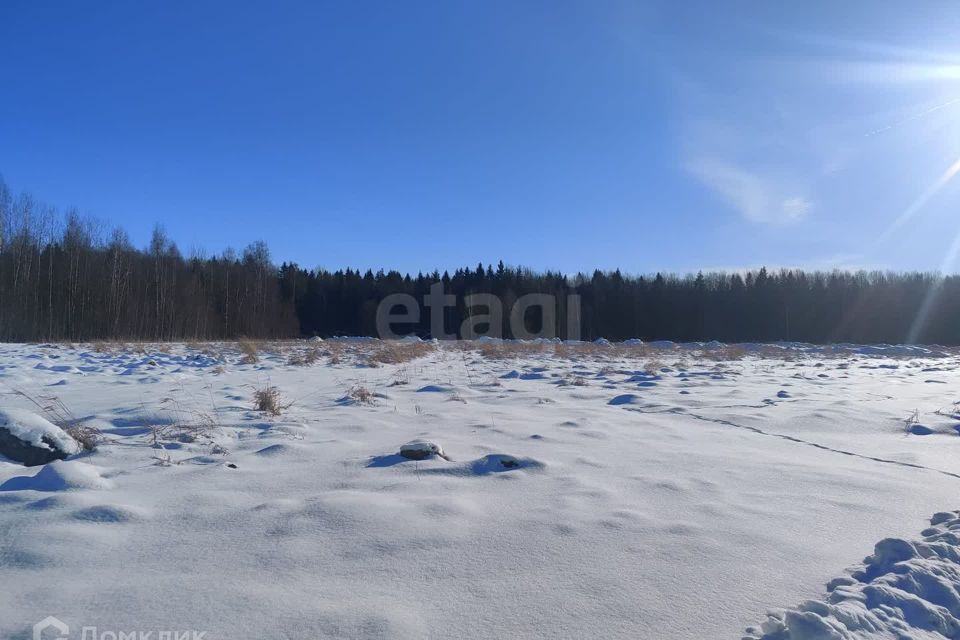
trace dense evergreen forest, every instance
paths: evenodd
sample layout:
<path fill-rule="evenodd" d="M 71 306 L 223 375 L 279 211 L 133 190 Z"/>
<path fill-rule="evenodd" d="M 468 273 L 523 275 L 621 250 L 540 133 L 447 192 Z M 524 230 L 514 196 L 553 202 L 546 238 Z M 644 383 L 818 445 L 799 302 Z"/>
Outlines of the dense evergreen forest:
<path fill-rule="evenodd" d="M 158 226 L 147 248 L 134 247 L 123 229 L 107 230 L 72 211 L 62 214 L 24 194 L 14 195 L 0 178 L 0 341 L 23 341 L 117 339 L 165 340 L 352 335 L 376 335 L 375 311 L 387 294 L 406 293 L 422 300 L 434 283 L 443 282 L 445 293 L 456 295 L 457 305 L 445 310 L 446 330 L 454 334 L 468 315 L 463 296 L 486 292 L 501 298 L 507 316 L 514 300 L 528 293 L 556 295 L 562 307 L 570 294 L 580 296 L 582 338 L 748 341 L 796 340 L 814 342 L 905 342 L 960 344 L 960 277 L 915 273 L 766 271 L 685 275 L 661 274 L 630 276 L 615 272 L 569 275 L 497 265 L 479 265 L 442 273 L 406 275 L 394 271 L 312 270 L 285 263 L 276 267 L 265 244 L 257 241 L 239 253 L 229 250 L 217 256 L 184 255 Z M 430 313 L 424 312 L 419 323 L 394 330 L 429 337 Z M 559 335 L 566 335 L 566 310 L 557 311 Z M 502 336 L 511 337 L 506 317 Z"/>

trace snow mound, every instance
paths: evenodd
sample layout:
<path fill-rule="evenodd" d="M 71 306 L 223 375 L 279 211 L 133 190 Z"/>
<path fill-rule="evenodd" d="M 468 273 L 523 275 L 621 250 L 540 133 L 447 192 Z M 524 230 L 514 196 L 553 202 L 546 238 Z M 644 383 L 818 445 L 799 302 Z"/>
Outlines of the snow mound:
<path fill-rule="evenodd" d="M 442 385 L 433 384 L 429 384 L 421 387 L 417 389 L 417 393 L 446 393 L 452 391 L 450 387 Z"/>
<path fill-rule="evenodd" d="M 636 373 L 624 380 L 624 383 L 635 383 L 650 382 L 654 381 L 661 380 L 661 376 L 654 373 Z"/>
<path fill-rule="evenodd" d="M 474 460 L 452 465 L 421 470 L 420 473 L 427 475 L 439 475 L 477 478 L 494 475 L 504 474 L 509 477 L 511 472 L 538 472 L 544 470 L 546 466 L 544 462 L 533 458 L 516 456 L 504 454 L 490 454 Z"/>
<path fill-rule="evenodd" d="M 522 469 L 532 469 L 537 470 L 542 469 L 545 465 L 540 461 L 530 458 L 517 457 L 504 454 L 491 454 L 474 461 L 471 465 L 471 472 L 477 475 L 484 475 Z"/>
<path fill-rule="evenodd" d="M 22 441 L 38 448 L 44 448 L 50 450 L 58 450 L 67 454 L 74 454 L 79 452 L 79 446 L 77 442 L 61 429 L 44 418 L 29 411 L 18 409 L 0 409 L 0 427 Z"/>
<path fill-rule="evenodd" d="M 759 628 L 749 627 L 743 640 L 856 640 L 868 638 L 912 639 L 960 638 L 960 512 L 939 512 L 931 518 L 931 527 L 923 531 L 924 538 L 916 542 L 889 537 L 877 543 L 873 554 L 864 560 L 864 566 L 847 576 L 834 579 L 827 585 L 828 593 L 825 601 L 807 601 L 792 609 L 768 611 L 768 619 Z"/>
<path fill-rule="evenodd" d="M 255 455 L 263 457 L 272 457 L 286 455 L 295 449 L 287 444 L 273 444 L 256 451 Z"/>
<path fill-rule="evenodd" d="M 18 491 L 23 490 L 46 491 L 59 491 L 73 489 L 90 489 L 109 488 L 113 484 L 108 480 L 102 477 L 99 469 L 93 465 L 77 462 L 70 462 L 56 461 L 46 465 L 34 476 L 19 476 L 11 478 L 0 486 L 0 491 Z"/>
<path fill-rule="evenodd" d="M 138 511 L 124 506 L 107 504 L 109 505 L 96 505 L 80 509 L 72 513 L 72 518 L 80 521 L 92 523 L 123 523 L 136 521 L 141 519 L 141 515 Z"/>

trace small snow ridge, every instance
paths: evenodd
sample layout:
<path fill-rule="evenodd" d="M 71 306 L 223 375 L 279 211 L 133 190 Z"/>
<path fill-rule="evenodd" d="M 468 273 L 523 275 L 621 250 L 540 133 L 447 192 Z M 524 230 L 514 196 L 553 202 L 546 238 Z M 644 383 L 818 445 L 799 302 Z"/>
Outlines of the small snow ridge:
<path fill-rule="evenodd" d="M 617 406 L 636 403 L 639 399 L 637 395 L 633 394 L 623 394 L 617 396 L 610 400 L 607 404 L 613 406 Z"/>
<path fill-rule="evenodd" d="M 522 380 L 542 380 L 546 377 L 542 371 L 536 371 L 526 372 L 520 375 L 519 378 Z"/>
<path fill-rule="evenodd" d="M 864 560 L 864 566 L 843 577 L 836 578 L 827 585 L 828 593 L 824 601 L 807 601 L 792 609 L 771 611 L 762 626 L 748 628 L 744 640 L 856 640 L 864 638 L 960 638 L 960 538 L 956 531 L 960 526 L 960 512 L 939 512 L 930 519 L 931 527 L 925 530 L 923 539 L 918 541 L 888 538 L 877 543 L 873 554 Z"/>
<path fill-rule="evenodd" d="M 291 445 L 283 444 L 273 444 L 255 452 L 255 455 L 265 457 L 273 457 L 283 455 L 289 453 L 292 449 Z"/>
<path fill-rule="evenodd" d="M 624 383 L 640 383 L 657 381 L 663 379 L 658 374 L 642 372 L 640 373 L 636 373 L 624 380 Z"/>
<path fill-rule="evenodd" d="M 92 465 L 74 461 L 70 462 L 56 461 L 46 465 L 34 476 L 19 476 L 11 478 L 0 486 L 0 491 L 16 491 L 23 490 L 46 491 L 58 491 L 83 488 L 91 489 L 108 488 L 112 485 L 110 481 L 102 477 L 98 468 Z"/>
<path fill-rule="evenodd" d="M 430 385 L 426 385 L 416 390 L 419 393 L 441 393 L 450 392 L 452 388 L 441 385 L 432 384 Z"/>

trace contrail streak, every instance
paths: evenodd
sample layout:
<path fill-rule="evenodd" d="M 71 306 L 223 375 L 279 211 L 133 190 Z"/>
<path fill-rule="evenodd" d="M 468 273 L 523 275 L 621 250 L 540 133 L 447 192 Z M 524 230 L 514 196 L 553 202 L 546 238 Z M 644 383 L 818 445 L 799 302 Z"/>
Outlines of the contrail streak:
<path fill-rule="evenodd" d="M 865 134 L 865 137 L 872 137 L 890 130 L 905 124 L 909 122 L 923 118 L 932 113 L 955 104 L 960 103 L 960 98 L 956 98 L 940 104 L 920 113 L 911 115 L 904 118 L 889 125 L 876 129 Z"/>

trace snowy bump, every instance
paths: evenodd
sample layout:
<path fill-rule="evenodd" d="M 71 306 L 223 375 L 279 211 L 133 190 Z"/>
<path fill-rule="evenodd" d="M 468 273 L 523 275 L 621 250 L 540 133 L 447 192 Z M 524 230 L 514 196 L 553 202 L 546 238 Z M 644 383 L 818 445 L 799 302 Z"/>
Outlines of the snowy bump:
<path fill-rule="evenodd" d="M 99 469 L 92 465 L 74 461 L 69 462 L 55 461 L 46 465 L 34 476 L 19 476 L 11 478 L 0 486 L 0 491 L 32 490 L 37 491 L 60 491 L 74 489 L 90 489 L 109 488 L 113 484 L 108 480 L 102 477 Z"/>

